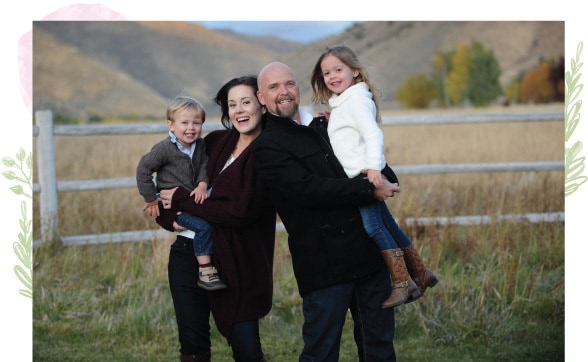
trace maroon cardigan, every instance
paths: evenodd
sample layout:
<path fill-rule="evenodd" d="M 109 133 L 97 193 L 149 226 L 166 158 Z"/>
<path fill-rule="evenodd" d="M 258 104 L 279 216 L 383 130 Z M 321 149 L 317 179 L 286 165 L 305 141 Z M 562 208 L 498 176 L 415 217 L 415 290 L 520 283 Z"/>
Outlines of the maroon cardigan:
<path fill-rule="evenodd" d="M 222 130 L 211 132 L 205 140 L 209 156 L 208 171 L 212 192 L 203 204 L 196 204 L 189 195 L 190 191 L 179 187 L 174 193 L 171 210 L 165 210 L 157 220 L 160 225 L 169 230 L 173 230 L 173 222 L 177 211 L 184 211 L 203 218 L 213 226 L 213 263 L 218 268 L 221 278 L 227 285 L 226 289 L 208 293 L 212 312 L 218 329 L 222 335 L 228 338 L 233 324 L 239 322 L 260 319 L 270 311 L 272 304 L 273 282 L 273 260 L 275 241 L 276 211 L 266 194 L 261 180 L 254 170 L 251 145 L 245 149 L 231 165 L 221 173 L 223 167 L 235 147 L 239 134 L 236 130 Z"/>

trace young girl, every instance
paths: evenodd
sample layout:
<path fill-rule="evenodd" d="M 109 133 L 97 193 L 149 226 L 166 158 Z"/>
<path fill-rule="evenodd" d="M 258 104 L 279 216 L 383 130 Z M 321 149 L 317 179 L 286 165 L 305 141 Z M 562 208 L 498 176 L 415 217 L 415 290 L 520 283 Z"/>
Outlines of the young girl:
<path fill-rule="evenodd" d="M 361 170 L 367 170 L 367 178 L 378 187 L 382 181 L 382 170 L 387 165 L 383 153 L 383 134 L 378 124 L 381 120 L 374 86 L 368 77 L 367 72 L 351 49 L 345 46 L 338 45 L 328 48 L 319 58 L 311 74 L 311 83 L 313 91 L 312 101 L 316 103 L 329 104 L 331 109 L 327 128 L 333 150 L 349 177 L 365 177 Z M 363 223 L 367 233 L 377 244 L 391 274 L 393 288 L 390 296 L 382 305 L 383 309 L 414 301 L 422 295 L 427 287 L 432 287 L 438 283 L 438 277 L 425 266 L 412 242 L 397 224 L 383 200 L 360 208 Z"/>

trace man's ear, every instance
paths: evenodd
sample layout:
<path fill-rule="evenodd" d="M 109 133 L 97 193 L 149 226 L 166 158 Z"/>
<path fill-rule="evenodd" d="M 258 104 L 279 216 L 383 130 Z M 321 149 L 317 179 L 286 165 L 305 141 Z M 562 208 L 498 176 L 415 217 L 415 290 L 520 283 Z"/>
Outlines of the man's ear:
<path fill-rule="evenodd" d="M 266 104 L 263 96 L 261 92 L 262 91 L 257 91 L 257 96 L 258 100 L 262 106 L 265 106 Z"/>

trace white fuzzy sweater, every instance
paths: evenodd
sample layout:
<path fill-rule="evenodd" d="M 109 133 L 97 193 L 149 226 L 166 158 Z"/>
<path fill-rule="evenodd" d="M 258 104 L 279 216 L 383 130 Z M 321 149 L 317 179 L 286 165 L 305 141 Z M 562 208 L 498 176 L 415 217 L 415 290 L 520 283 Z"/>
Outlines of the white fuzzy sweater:
<path fill-rule="evenodd" d="M 367 86 L 363 81 L 350 87 L 338 96 L 334 96 L 329 99 L 329 104 L 331 108 L 331 112 L 328 123 L 328 132 L 334 152 L 349 177 L 354 177 L 360 174 L 362 169 L 373 169 L 380 170 L 384 168 L 386 163 L 383 151 L 383 134 L 376 120 L 376 109 Z"/>

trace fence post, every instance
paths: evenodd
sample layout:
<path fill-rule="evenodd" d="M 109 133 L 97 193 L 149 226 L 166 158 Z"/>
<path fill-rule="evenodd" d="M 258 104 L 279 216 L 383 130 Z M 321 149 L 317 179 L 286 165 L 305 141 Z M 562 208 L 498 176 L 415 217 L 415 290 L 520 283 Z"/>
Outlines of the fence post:
<path fill-rule="evenodd" d="M 53 126 L 52 112 L 48 110 L 35 111 L 35 117 L 39 132 L 37 138 L 38 177 L 40 188 L 40 223 L 41 238 L 44 243 L 61 244 L 61 239 L 59 235 L 57 185 L 55 166 Z"/>

